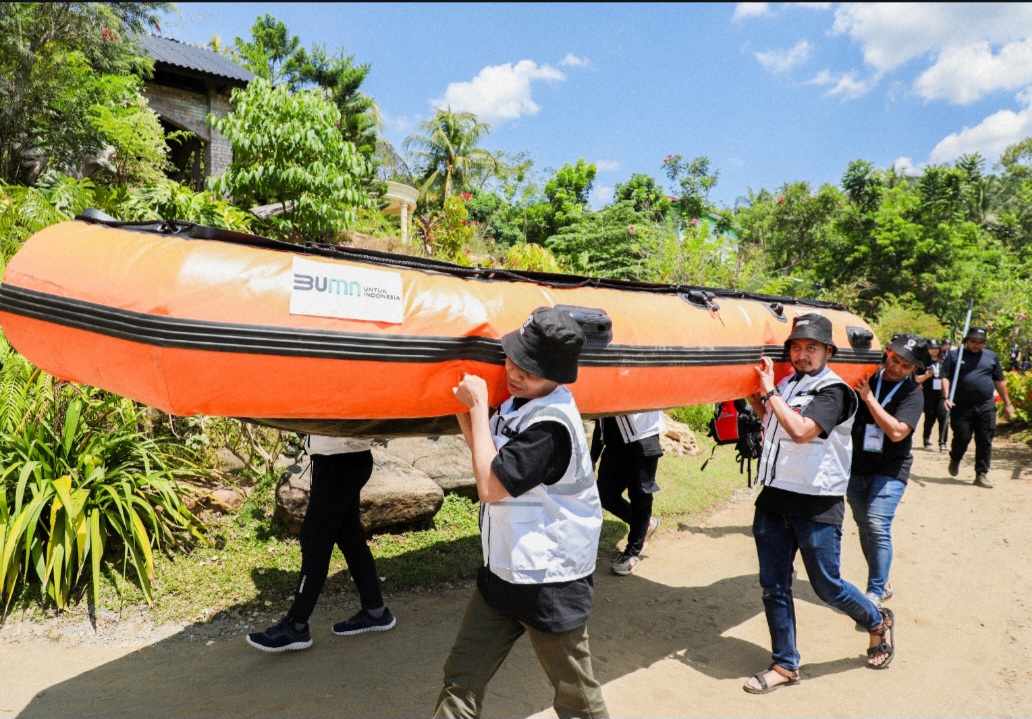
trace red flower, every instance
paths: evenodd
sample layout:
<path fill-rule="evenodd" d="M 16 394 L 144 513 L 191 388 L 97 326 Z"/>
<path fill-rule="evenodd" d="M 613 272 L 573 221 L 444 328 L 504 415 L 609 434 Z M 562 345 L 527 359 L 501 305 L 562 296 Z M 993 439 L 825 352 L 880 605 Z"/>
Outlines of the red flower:
<path fill-rule="evenodd" d="M 784 197 L 780 197 L 777 201 L 776 204 L 779 205 L 783 205 L 784 203 Z"/>

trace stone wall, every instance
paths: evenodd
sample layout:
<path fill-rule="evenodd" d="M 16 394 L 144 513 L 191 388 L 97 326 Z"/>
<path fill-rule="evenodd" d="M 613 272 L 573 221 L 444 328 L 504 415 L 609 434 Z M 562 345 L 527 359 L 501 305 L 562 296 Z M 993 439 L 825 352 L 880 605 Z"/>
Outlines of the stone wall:
<path fill-rule="evenodd" d="M 226 138 L 206 125 L 205 120 L 210 113 L 220 117 L 225 116 L 230 109 L 229 97 L 209 88 L 207 94 L 146 82 L 144 93 L 152 110 L 165 120 L 183 129 L 191 131 L 205 142 L 204 163 L 207 176 L 215 176 L 222 173 L 232 161 L 232 149 Z"/>

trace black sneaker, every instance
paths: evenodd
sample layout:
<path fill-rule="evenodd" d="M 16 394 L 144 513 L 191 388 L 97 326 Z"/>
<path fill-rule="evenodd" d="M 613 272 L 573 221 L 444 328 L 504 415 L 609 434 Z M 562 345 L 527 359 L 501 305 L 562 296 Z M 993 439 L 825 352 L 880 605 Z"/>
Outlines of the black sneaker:
<path fill-rule="evenodd" d="M 386 631 L 392 629 L 396 624 L 396 619 L 386 607 L 383 614 L 380 618 L 376 618 L 363 609 L 347 620 L 333 625 L 332 629 L 335 634 L 344 636 L 374 631 Z"/>
<path fill-rule="evenodd" d="M 304 624 L 303 629 L 298 630 L 293 622 L 288 617 L 284 617 L 278 622 L 264 631 L 247 634 L 246 640 L 250 645 L 260 650 L 268 652 L 278 652 L 302 650 L 311 647 L 313 643 L 308 625 Z"/>
<path fill-rule="evenodd" d="M 951 459 L 948 466 L 948 473 L 953 477 L 957 477 L 959 473 L 959 469 L 960 461 Z"/>

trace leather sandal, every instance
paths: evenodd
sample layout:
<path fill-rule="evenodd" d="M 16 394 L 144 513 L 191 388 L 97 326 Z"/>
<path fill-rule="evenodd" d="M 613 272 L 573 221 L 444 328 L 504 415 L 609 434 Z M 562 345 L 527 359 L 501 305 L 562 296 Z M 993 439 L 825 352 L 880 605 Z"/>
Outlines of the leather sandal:
<path fill-rule="evenodd" d="M 894 658 L 896 646 L 896 637 L 894 627 L 894 615 L 891 609 L 881 608 L 880 611 L 884 620 L 875 629 L 868 630 L 870 635 L 878 635 L 882 640 L 879 645 L 867 649 L 868 661 L 868 666 L 873 669 L 886 669 Z M 887 655 L 881 664 L 873 664 L 871 660 L 877 655 Z M 885 641 L 887 636 L 889 641 Z"/>
<path fill-rule="evenodd" d="M 758 672 L 754 676 L 760 686 L 759 690 L 748 683 L 743 685 L 744 691 L 753 694 L 766 694 L 783 687 L 796 685 L 801 681 L 798 670 L 788 670 L 773 662 L 768 669 Z M 772 685 L 768 685 L 764 675 L 771 670 L 786 678 L 787 681 Z"/>

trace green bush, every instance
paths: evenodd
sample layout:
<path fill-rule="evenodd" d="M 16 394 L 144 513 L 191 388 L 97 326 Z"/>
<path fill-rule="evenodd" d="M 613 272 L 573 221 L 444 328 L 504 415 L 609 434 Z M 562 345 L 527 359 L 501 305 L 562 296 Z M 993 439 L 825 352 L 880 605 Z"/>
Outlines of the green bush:
<path fill-rule="evenodd" d="M 1014 411 L 1013 422 L 1026 426 L 1032 427 L 1032 372 L 1019 373 L 1015 372 L 1006 372 L 1007 389 Z"/>
<path fill-rule="evenodd" d="M 120 566 L 123 578 L 131 568 L 145 598 L 150 602 L 155 549 L 174 546 L 190 535 L 203 540 L 200 525 L 185 507 L 177 478 L 187 471 L 198 474 L 175 445 L 148 437 L 144 412 L 128 400 L 95 390 L 55 382 L 12 350 L 4 340 L 0 349 L 0 474 L 0 587 L 5 597 L 5 611 L 18 584 L 27 585 L 34 574 L 59 610 L 67 605 L 74 587 L 89 574 L 95 605 L 102 568 Z"/>
<path fill-rule="evenodd" d="M 695 432 L 707 433 L 709 421 L 714 417 L 714 404 L 704 404 L 677 408 L 669 411 L 669 415 L 675 420 L 686 424 Z"/>

